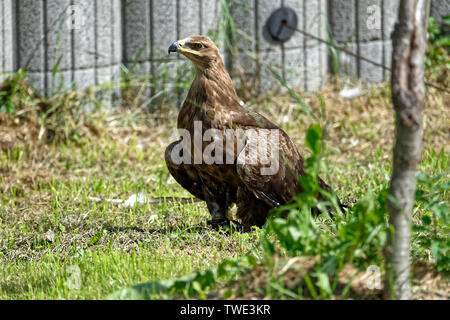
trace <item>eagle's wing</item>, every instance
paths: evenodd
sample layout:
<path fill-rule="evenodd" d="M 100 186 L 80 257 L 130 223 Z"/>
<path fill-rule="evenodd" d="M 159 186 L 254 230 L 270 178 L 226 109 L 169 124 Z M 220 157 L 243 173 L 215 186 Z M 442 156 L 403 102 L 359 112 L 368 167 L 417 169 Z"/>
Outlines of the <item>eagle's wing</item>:
<path fill-rule="evenodd" d="M 239 112 L 233 119 L 233 123 L 240 128 L 253 129 L 256 134 L 252 135 L 247 135 L 244 147 L 237 157 L 237 171 L 240 178 L 248 189 L 252 191 L 257 198 L 264 201 L 271 206 L 278 206 L 287 202 L 296 194 L 302 191 L 298 178 L 304 175 L 303 163 L 303 159 L 293 142 L 285 132 L 265 118 L 257 113 L 244 110 L 247 112 Z"/>
<path fill-rule="evenodd" d="M 266 118 L 258 113 L 251 110 L 247 110 L 239 105 L 236 105 L 234 111 L 232 108 L 231 115 L 232 123 L 236 126 L 240 128 L 247 128 L 276 129 L 281 129 Z"/>
<path fill-rule="evenodd" d="M 244 147 L 237 156 L 237 171 L 240 178 L 249 190 L 251 190 L 256 197 L 264 201 L 271 206 L 277 206 L 288 202 L 297 194 L 303 191 L 299 178 L 305 176 L 304 167 L 304 160 L 294 143 L 286 133 L 280 128 L 263 116 L 255 112 L 242 108 L 238 112 L 234 112 L 232 118 L 233 124 L 237 127 L 245 129 L 253 129 L 260 132 L 267 130 L 279 132 L 279 140 L 276 146 L 271 146 L 272 150 L 277 147 L 279 152 L 276 158 L 278 162 L 276 166 L 278 170 L 269 174 L 263 174 L 262 170 L 269 165 L 258 163 L 258 159 L 252 161 L 248 155 L 253 153 L 261 156 L 260 152 L 253 152 L 257 146 L 261 144 L 260 137 L 265 135 L 258 135 L 252 138 L 247 137 Z M 332 190 L 323 180 L 319 178 L 319 184 L 322 189 L 327 190 Z M 344 207 L 337 198 L 339 206 Z M 268 153 L 267 157 L 271 157 L 273 155 Z M 320 199 L 323 196 L 318 195 Z"/>

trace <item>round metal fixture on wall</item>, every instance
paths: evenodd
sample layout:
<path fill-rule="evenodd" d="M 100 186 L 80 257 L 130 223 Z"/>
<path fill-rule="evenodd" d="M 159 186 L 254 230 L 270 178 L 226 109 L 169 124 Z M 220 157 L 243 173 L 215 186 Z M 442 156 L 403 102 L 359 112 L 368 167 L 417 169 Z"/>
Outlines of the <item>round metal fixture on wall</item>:
<path fill-rule="evenodd" d="M 273 39 L 277 41 L 284 42 L 290 39 L 294 32 L 291 28 L 286 27 L 285 24 L 288 24 L 292 26 L 297 27 L 298 20 L 295 12 L 293 9 L 286 7 L 282 7 L 273 12 L 269 18 L 267 22 L 267 27 L 269 32 Z"/>

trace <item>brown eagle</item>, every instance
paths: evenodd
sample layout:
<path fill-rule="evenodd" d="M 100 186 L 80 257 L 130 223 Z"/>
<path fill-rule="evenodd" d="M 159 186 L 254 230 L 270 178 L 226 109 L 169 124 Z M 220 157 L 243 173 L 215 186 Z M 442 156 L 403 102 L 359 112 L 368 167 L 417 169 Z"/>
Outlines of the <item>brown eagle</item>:
<path fill-rule="evenodd" d="M 190 60 L 195 68 L 196 76 L 178 116 L 177 127 L 190 136 L 181 135 L 182 139 L 172 143 L 166 149 L 165 158 L 168 169 L 178 183 L 196 197 L 205 201 L 212 218 L 209 223 L 214 227 L 233 225 L 247 229 L 252 225 L 263 226 L 271 209 L 285 204 L 302 191 L 298 178 L 305 175 L 303 167 L 304 161 L 292 140 L 283 130 L 258 113 L 248 110 L 241 105 L 233 84 L 220 56 L 218 48 L 207 36 L 193 36 L 174 42 L 169 48 L 169 53 L 178 52 Z M 228 209 L 234 202 L 237 206 L 237 216 L 243 225 L 227 219 Z M 211 152 L 207 153 L 210 139 L 215 141 L 215 147 L 224 148 L 225 152 L 218 152 L 216 148 Z M 270 161 L 260 161 L 256 159 L 262 152 Z M 325 189 L 330 189 L 321 179 L 320 186 Z M 278 139 L 263 139 L 271 134 Z M 209 137 L 203 137 L 209 131 Z M 277 169 L 270 172 L 269 168 Z M 201 156 L 196 159 L 196 153 Z"/>

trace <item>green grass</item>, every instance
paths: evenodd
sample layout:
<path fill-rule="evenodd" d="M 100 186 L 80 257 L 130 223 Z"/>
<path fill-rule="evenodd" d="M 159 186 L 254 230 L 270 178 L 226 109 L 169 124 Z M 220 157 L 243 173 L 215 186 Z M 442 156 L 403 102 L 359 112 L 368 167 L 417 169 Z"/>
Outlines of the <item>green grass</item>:
<path fill-rule="evenodd" d="M 204 298 L 244 297 L 299 298 L 331 298 L 338 283 L 331 275 L 334 261 L 354 263 L 356 271 L 364 270 L 369 263 L 382 264 L 381 246 L 383 237 L 375 237 L 377 242 L 365 244 L 366 237 L 358 238 L 374 225 L 377 196 L 388 186 L 391 170 L 391 155 L 394 138 L 394 115 L 388 83 L 367 88 L 369 93 L 353 100 L 344 100 L 338 96 L 339 87 L 329 87 L 317 94 L 290 91 L 291 95 L 265 95 L 256 98 L 253 88 L 255 79 L 248 79 L 243 75 L 235 79 L 242 86 L 239 92 L 247 107 L 256 110 L 283 127 L 306 157 L 312 153 L 304 146 L 306 130 L 316 122 L 304 112 L 310 109 L 318 119 L 324 133 L 323 160 L 328 166 L 319 166 L 320 175 L 330 184 L 344 203 L 354 205 L 359 201 L 358 217 L 294 217 L 284 231 L 281 220 L 271 235 L 254 229 L 251 233 L 226 235 L 212 230 L 206 224 L 209 214 L 204 203 L 147 205 L 126 209 L 105 201 L 93 201 L 92 197 L 104 199 L 126 199 L 133 194 L 142 193 L 152 197 L 171 196 L 190 197 L 169 175 L 163 159 L 165 147 L 174 139 L 177 111 L 170 101 L 186 92 L 192 79 L 192 69 L 187 63 L 164 66 L 155 78 L 137 74 L 135 66 L 122 70 L 120 83 L 107 83 L 76 94 L 68 90 L 43 99 L 25 84 L 25 72 L 19 71 L 0 91 L 0 299 L 102 299 L 123 288 L 139 284 L 194 275 L 178 282 L 178 293 Z M 448 276 L 449 223 L 442 222 L 449 214 L 439 210 L 449 203 L 448 189 L 434 190 L 433 185 L 448 185 L 450 148 L 448 142 L 448 96 L 429 88 L 425 113 L 422 161 L 418 169 L 422 174 L 419 187 L 421 193 L 413 213 L 412 256 L 414 261 L 424 261 L 440 274 Z M 440 31 L 434 28 L 427 63 L 429 81 L 448 83 L 448 53 L 442 47 Z M 228 51 L 234 52 L 235 37 L 247 35 L 236 29 L 229 13 L 229 1 L 223 1 L 224 16 L 216 39 L 224 38 Z M 123 108 L 104 113 L 94 111 L 102 105 L 101 97 L 119 88 L 123 90 Z M 293 273 L 304 284 L 287 285 L 289 266 L 297 254 L 303 259 L 299 264 L 308 274 Z M 352 251 L 343 257 L 338 250 L 351 242 L 357 250 Z M 268 255 L 262 239 L 264 244 L 273 243 L 277 250 L 274 255 Z M 341 284 L 344 288 L 342 298 L 351 292 L 348 281 Z M 323 263 L 307 267 L 309 261 L 317 261 L 319 256 Z M 90 113 L 82 112 L 85 105 L 96 107 Z M 291 236 L 295 236 L 298 247 L 291 246 Z M 181 79 L 172 79 L 174 68 Z M 151 100 L 145 96 L 150 90 L 154 95 Z M 377 214 L 386 214 L 379 205 Z M 430 178 L 442 174 L 438 182 Z M 305 225 L 295 226 L 299 218 Z M 231 292 L 237 285 L 238 293 Z"/>
<path fill-rule="evenodd" d="M 17 145 L 13 150 L 0 153 L 1 178 L 0 183 L 0 299 L 99 299 L 125 286 L 141 282 L 171 278 L 216 266 L 223 258 L 236 258 L 246 253 L 257 241 L 257 234 L 235 234 L 226 236 L 207 227 L 208 213 L 205 204 L 180 205 L 171 203 L 154 206 L 147 204 L 131 209 L 125 209 L 105 201 L 92 201 L 90 197 L 126 199 L 132 194 L 143 193 L 150 197 L 169 196 L 191 197 L 170 176 L 163 160 L 163 154 L 171 129 L 164 127 L 153 129 L 146 127 L 146 133 L 156 135 L 152 137 L 139 137 L 135 129 L 125 133 L 113 134 L 113 130 L 126 128 L 131 120 L 128 116 L 119 115 L 121 125 L 109 126 L 107 130 L 97 135 L 82 137 L 76 141 L 38 145 L 32 142 L 27 146 Z M 70 290 L 66 284 L 71 275 L 66 269 L 70 266 L 78 266 L 80 270 L 81 286 L 79 290 Z M 103 122 L 105 118 L 99 117 L 96 121 Z"/>
<path fill-rule="evenodd" d="M 176 252 L 162 248 L 156 250 L 144 245 L 139 245 L 139 251 L 133 251 L 117 250 L 113 248 L 95 251 L 79 249 L 75 254 L 62 257 L 56 253 L 50 252 L 44 253 L 38 261 L 22 261 L 18 259 L 0 267 L 2 282 L 1 295 L 2 299 L 94 299 L 104 297 L 113 291 L 136 283 L 176 277 L 191 272 L 209 267 L 212 261 L 201 261 L 191 256 L 186 252 Z"/>
<path fill-rule="evenodd" d="M 282 208 L 290 214 L 286 217 L 270 220 L 262 235 L 259 247 L 237 260 L 233 259 L 224 261 L 218 267 L 199 271 L 184 277 L 180 277 L 169 282 L 148 281 L 117 292 L 109 298 L 154 298 L 178 296 L 202 298 L 242 298 L 303 299 L 307 298 L 318 299 L 343 298 L 372 299 L 381 298 L 380 290 L 367 290 L 364 274 L 369 267 L 378 267 L 384 277 L 386 273 L 383 251 L 387 237 L 387 212 L 385 207 L 389 178 L 389 166 L 380 161 L 381 152 L 375 152 L 375 157 L 367 159 L 371 165 L 365 170 L 359 170 L 357 179 L 350 177 L 355 168 L 350 168 L 338 177 L 353 187 L 351 194 L 357 197 L 357 203 L 345 214 L 338 213 L 332 218 L 325 214 L 315 217 L 311 216 L 310 208 L 321 205 L 313 195 L 318 187 L 314 177 L 324 160 L 319 155 L 313 136 L 308 134 L 305 144 L 313 150 L 312 155 L 306 162 L 307 177 L 301 178 L 302 184 L 312 190 L 299 195 L 296 202 Z M 447 235 L 450 231 L 448 204 L 448 172 L 440 170 L 448 167 L 448 154 L 441 152 L 427 152 L 419 169 L 417 201 L 413 214 L 412 254 L 414 276 L 413 280 L 414 298 L 429 298 L 437 292 L 437 297 L 448 297 L 450 263 L 448 259 L 449 240 Z M 343 170 L 338 164 L 330 170 L 331 174 L 336 170 Z M 428 280 L 424 281 L 423 265 L 427 266 L 426 273 Z"/>
<path fill-rule="evenodd" d="M 42 98 L 25 84 L 25 72 L 18 72 L 0 91 L 0 299 L 101 299 L 122 288 L 137 284 L 177 278 L 200 271 L 206 272 L 198 276 L 195 294 L 205 297 L 203 286 L 211 285 L 209 271 L 226 259 L 233 261 L 252 252 L 257 256 L 250 265 L 262 264 L 269 275 L 266 288 L 256 288 L 261 297 L 289 298 L 302 297 L 307 290 L 314 297 L 331 297 L 325 277 L 329 275 L 322 270 L 310 270 L 302 290 L 296 291 L 286 287 L 278 271 L 289 262 L 290 245 L 275 254 L 281 259 L 264 257 L 265 249 L 260 246 L 261 230 L 255 230 L 250 233 L 226 235 L 212 230 L 206 224 L 209 214 L 204 203 L 147 205 L 126 209 L 107 201 L 94 201 L 92 197 L 104 199 L 126 199 L 133 194 L 142 193 L 151 197 L 177 196 L 190 197 L 170 176 L 163 160 L 165 147 L 176 138 L 175 133 L 177 111 L 161 91 L 173 96 L 187 91 L 193 71 L 182 64 L 178 73 L 186 80 L 173 87 L 168 66 L 154 79 L 137 75 L 132 68 L 122 70 L 122 83 L 111 83 L 92 88 L 82 93 L 62 92 L 48 98 Z M 304 110 L 310 110 L 317 118 L 324 135 L 323 162 L 328 166 L 318 165 L 319 173 L 333 188 L 344 203 L 353 205 L 359 201 L 375 204 L 374 200 L 388 185 L 391 172 L 391 155 L 394 138 L 394 116 L 388 83 L 367 88 L 368 93 L 352 101 L 338 97 L 339 87 L 328 87 L 318 94 L 291 91 L 287 94 L 255 96 L 251 90 L 242 95 L 248 108 L 256 110 L 283 127 L 306 157 L 312 153 L 304 145 L 306 131 L 315 122 Z M 439 211 L 449 200 L 448 189 L 433 190 L 434 176 L 442 175 L 438 183 L 448 184 L 450 148 L 448 142 L 448 96 L 430 89 L 427 95 L 427 107 L 424 112 L 424 144 L 421 163 L 418 169 L 422 174 L 419 188 L 424 197 L 418 199 L 413 215 L 412 257 L 416 261 L 424 261 L 443 274 L 450 269 L 448 259 L 448 223 L 437 222 L 440 214 L 444 219 L 448 213 Z M 362 213 L 360 219 L 348 220 L 341 217 L 332 220 L 322 215 L 306 222 L 319 229 L 313 231 L 331 243 L 306 236 L 300 239 L 311 247 L 292 254 L 315 254 L 327 259 L 329 246 L 339 247 L 338 230 L 350 232 L 342 237 L 342 242 L 358 240 L 345 225 L 350 222 L 363 229 L 371 223 Z M 120 87 L 124 90 L 123 107 L 107 112 L 94 111 L 101 106 L 100 96 Z M 231 21 L 224 19 L 221 33 L 238 34 Z M 368 253 L 374 263 L 380 263 L 379 241 Z M 440 63 L 432 70 L 446 79 L 448 68 Z M 364 256 L 358 251 L 356 268 L 364 269 L 370 261 L 362 261 Z M 242 282 L 244 290 L 251 291 L 255 277 Z M 74 274 L 79 270 L 79 288 L 73 288 Z M 247 266 L 241 276 L 251 276 L 255 270 Z M 144 97 L 151 88 L 156 95 L 149 100 Z M 85 105 L 97 107 L 89 113 L 82 112 Z M 336 254 L 340 261 L 351 261 Z M 268 237 L 276 243 L 273 233 Z M 236 279 L 236 273 L 226 279 Z"/>
<path fill-rule="evenodd" d="M 153 120 L 155 114 L 120 110 L 110 114 L 94 113 L 86 123 L 78 125 L 77 138 L 42 143 L 31 137 L 29 141 L 16 140 L 16 144 L 0 153 L 0 261 L 0 299 L 101 299 L 121 288 L 135 284 L 174 278 L 212 268 L 225 259 L 233 260 L 245 255 L 259 244 L 260 232 L 226 235 L 212 230 L 206 225 L 209 215 L 204 204 L 165 204 L 124 209 L 105 201 L 92 201 L 91 196 L 106 199 L 127 199 L 131 194 L 144 193 L 150 197 L 169 196 L 190 197 L 170 176 L 163 160 L 164 147 L 172 140 L 174 121 Z M 344 103 L 322 115 L 321 120 L 328 129 L 325 139 L 325 155 L 328 159 L 328 172 L 321 171 L 345 202 L 353 203 L 368 194 L 376 193 L 386 187 L 390 173 L 390 149 L 392 145 L 392 120 L 384 130 L 388 135 L 380 138 L 379 132 L 391 114 L 384 109 L 386 96 L 376 90 L 370 98 L 379 101 L 364 105 L 357 101 L 348 104 Z M 435 126 L 425 129 L 425 140 L 431 142 L 425 146 L 420 171 L 432 176 L 448 171 L 449 149 L 439 150 L 445 120 L 437 118 L 440 113 L 439 109 L 426 111 Z M 310 153 L 303 147 L 304 133 L 313 120 L 291 118 L 283 125 L 305 155 Z M 251 106 L 269 115 L 284 113 L 280 107 L 294 103 L 290 97 L 280 97 L 276 104 L 271 100 L 249 102 Z M 413 257 L 433 262 L 434 256 L 421 234 L 413 237 Z M 80 269 L 80 289 L 67 287 L 73 276 L 72 266 Z M 323 217 L 317 217 L 316 222 L 320 228 L 332 230 L 334 223 Z M 316 114 L 320 114 L 318 100 L 312 97 L 307 102 Z M 22 116 L 10 115 L 26 127 L 28 120 Z M 419 223 L 424 209 L 419 206 L 414 214 Z M 97 127 L 97 133 L 81 130 L 84 125 Z M 276 297 L 289 297 L 272 288 L 269 292 Z M 333 104 L 333 94 L 324 98 L 328 105 Z M 438 199 L 448 202 L 448 195 L 445 191 Z M 359 113 L 348 116 L 348 111 L 359 107 Z"/>

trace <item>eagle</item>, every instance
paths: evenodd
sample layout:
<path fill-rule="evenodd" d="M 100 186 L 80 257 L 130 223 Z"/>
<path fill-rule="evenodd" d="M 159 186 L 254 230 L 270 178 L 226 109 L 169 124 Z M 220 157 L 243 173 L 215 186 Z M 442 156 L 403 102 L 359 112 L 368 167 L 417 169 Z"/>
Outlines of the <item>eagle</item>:
<path fill-rule="evenodd" d="M 241 105 L 231 78 L 224 65 L 218 49 L 211 39 L 205 36 L 191 36 L 174 42 L 168 49 L 169 54 L 173 52 L 181 54 L 191 61 L 195 69 L 196 75 L 178 115 L 177 126 L 181 139 L 172 143 L 165 149 L 165 159 L 169 172 L 178 183 L 196 197 L 205 202 L 211 215 L 210 225 L 216 229 L 233 226 L 247 231 L 252 226 L 263 227 L 271 209 L 284 205 L 303 190 L 298 178 L 305 176 L 304 160 L 290 137 L 279 127 L 258 113 L 247 109 Z M 237 208 L 237 217 L 240 222 L 230 220 L 228 216 L 229 209 L 235 203 Z M 319 178 L 319 184 L 323 189 L 330 190 L 329 186 Z"/>

